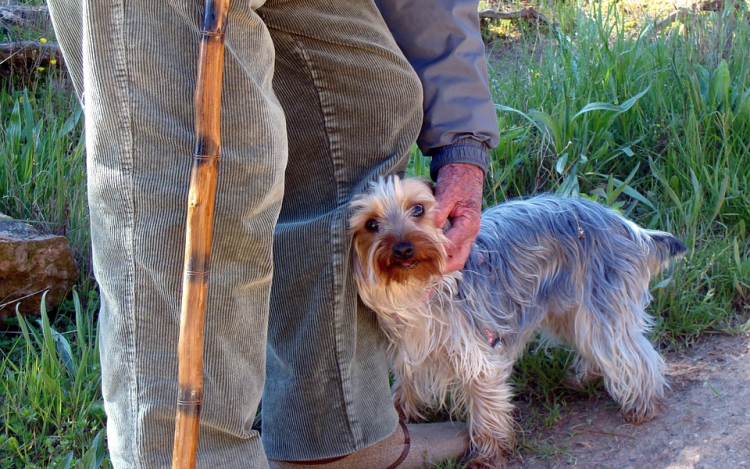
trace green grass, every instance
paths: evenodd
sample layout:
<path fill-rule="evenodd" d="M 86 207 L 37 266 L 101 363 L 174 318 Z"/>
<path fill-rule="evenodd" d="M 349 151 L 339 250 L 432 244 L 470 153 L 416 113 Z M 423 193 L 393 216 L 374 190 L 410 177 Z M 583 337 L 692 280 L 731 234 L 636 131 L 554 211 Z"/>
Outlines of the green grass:
<path fill-rule="evenodd" d="M 574 2 L 539 2 L 535 4 L 552 23 L 505 22 L 484 32 L 492 50 L 491 88 L 498 107 L 501 141 L 493 152 L 485 193 L 488 204 L 541 192 L 581 195 L 614 207 L 644 226 L 669 230 L 681 237 L 690 250 L 685 259 L 654 281 L 651 311 L 658 321 L 652 338 L 664 349 L 684 347 L 708 334 L 744 332 L 750 328 L 750 237 L 750 29 L 747 9 L 728 1 L 724 11 L 698 14 L 657 33 L 654 19 L 624 17 L 616 5 L 594 3 L 584 8 Z M 31 222 L 43 231 L 67 236 L 82 272 L 80 301 L 68 300 L 50 320 L 11 322 L 10 331 L 0 334 L 0 372 L 3 390 L 0 400 L 0 467 L 97 467 L 103 459 L 103 424 L 96 349 L 96 285 L 91 276 L 81 112 L 69 84 L 53 70 L 26 76 L 3 77 L 0 83 L 0 212 Z M 566 412 L 568 400 L 600 394 L 600 387 L 574 391 L 563 386 L 570 355 L 567 351 L 541 349 L 522 358 L 514 375 L 521 398 L 542 403 L 539 413 L 520 425 L 541 428 L 554 426 Z M 521 448 L 555 460 L 564 457 L 564 449 L 544 447 L 522 438 Z M 409 174 L 427 176 L 428 162 L 414 149 Z"/>
<path fill-rule="evenodd" d="M 105 458 L 104 443 L 104 429 L 105 417 L 101 401 L 98 343 L 93 311 L 84 311 L 75 292 L 73 292 L 74 328 L 70 333 L 62 334 L 52 327 L 42 301 L 41 317 L 35 326 L 28 320 L 17 314 L 17 321 L 21 334 L 6 344 L 7 351 L 0 364 L 1 387 L 3 396 L 0 419 L 0 468 L 54 467 L 59 468 L 78 467 L 90 469 L 99 468 Z"/>
<path fill-rule="evenodd" d="M 96 312 L 98 305 L 97 287 L 91 275 L 82 114 L 67 77 L 55 68 L 23 75 L 17 71 L 0 77 L 0 212 L 32 224 L 41 232 L 67 236 L 81 273 L 78 289 L 82 296 L 74 295 L 50 315 L 55 319 L 52 325 L 45 312 L 39 321 L 19 319 L 4 320 L 0 340 L 0 468 L 36 468 L 41 467 L 94 469 L 106 461 L 104 424 L 105 418 L 101 400 L 99 358 L 96 346 Z M 25 31 L 8 29 L 3 31 L 2 40 L 39 39 L 37 30 Z"/>

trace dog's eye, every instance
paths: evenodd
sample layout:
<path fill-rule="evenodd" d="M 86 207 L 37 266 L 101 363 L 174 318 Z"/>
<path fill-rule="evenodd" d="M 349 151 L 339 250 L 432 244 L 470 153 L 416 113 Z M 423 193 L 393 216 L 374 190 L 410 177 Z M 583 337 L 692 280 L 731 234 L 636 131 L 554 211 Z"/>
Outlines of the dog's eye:
<path fill-rule="evenodd" d="M 418 204 L 413 207 L 412 208 L 412 214 L 413 216 L 418 218 L 424 215 L 424 207 L 420 204 Z"/>
<path fill-rule="evenodd" d="M 369 219 L 365 224 L 365 229 L 370 232 L 377 232 L 379 227 L 378 221 L 374 219 Z"/>

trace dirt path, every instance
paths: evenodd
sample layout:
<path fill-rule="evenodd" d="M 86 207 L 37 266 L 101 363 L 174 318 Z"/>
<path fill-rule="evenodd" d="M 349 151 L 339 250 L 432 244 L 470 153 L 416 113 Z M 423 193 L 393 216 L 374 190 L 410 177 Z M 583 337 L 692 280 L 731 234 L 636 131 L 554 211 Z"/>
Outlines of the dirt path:
<path fill-rule="evenodd" d="M 553 428 L 525 435 L 525 445 L 530 449 L 521 452 L 520 459 L 511 464 L 512 469 L 579 467 L 593 468 L 640 469 L 652 468 L 667 469 L 699 468 L 712 469 L 730 469 L 750 467 L 750 334 L 729 337 L 723 336 L 707 338 L 690 350 L 666 357 L 670 367 L 670 381 L 672 388 L 668 393 L 664 409 L 658 418 L 640 426 L 627 425 L 607 397 L 582 400 L 570 404 Z M 532 407 L 521 407 L 522 418 L 532 412 Z"/>

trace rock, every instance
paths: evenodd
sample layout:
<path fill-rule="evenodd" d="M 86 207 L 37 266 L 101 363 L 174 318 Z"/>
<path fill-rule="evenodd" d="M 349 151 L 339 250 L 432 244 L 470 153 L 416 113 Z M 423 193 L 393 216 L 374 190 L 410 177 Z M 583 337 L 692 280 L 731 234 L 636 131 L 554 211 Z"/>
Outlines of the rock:
<path fill-rule="evenodd" d="M 38 315 L 43 292 L 47 291 L 46 306 L 48 310 L 58 306 L 79 278 L 79 270 L 71 254 L 69 243 L 65 237 L 42 234 L 28 224 L 11 219 L 0 214 L 0 319 L 15 315 L 16 304 L 23 315 Z"/>

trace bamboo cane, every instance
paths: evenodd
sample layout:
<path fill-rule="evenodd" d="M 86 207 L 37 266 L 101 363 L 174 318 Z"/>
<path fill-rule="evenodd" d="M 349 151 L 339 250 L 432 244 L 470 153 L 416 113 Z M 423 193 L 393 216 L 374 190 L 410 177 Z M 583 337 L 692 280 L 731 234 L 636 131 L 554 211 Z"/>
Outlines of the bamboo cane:
<path fill-rule="evenodd" d="M 196 464 L 200 413 L 203 399 L 203 336 L 217 172 L 221 150 L 220 131 L 220 114 L 224 51 L 224 35 L 230 0 L 206 0 L 202 26 L 195 100 L 195 140 L 188 198 L 185 258 L 183 277 L 179 343 L 178 348 L 178 396 L 172 469 L 194 468 Z"/>

